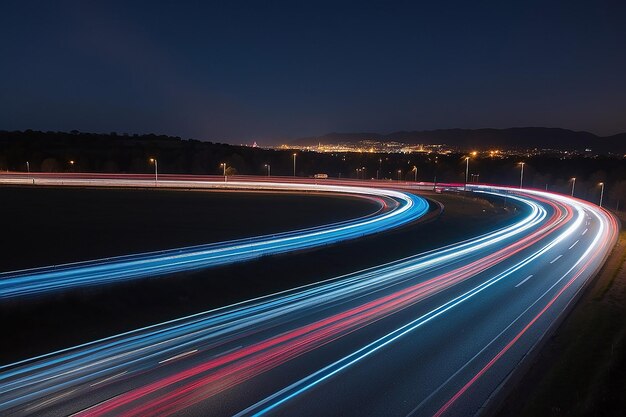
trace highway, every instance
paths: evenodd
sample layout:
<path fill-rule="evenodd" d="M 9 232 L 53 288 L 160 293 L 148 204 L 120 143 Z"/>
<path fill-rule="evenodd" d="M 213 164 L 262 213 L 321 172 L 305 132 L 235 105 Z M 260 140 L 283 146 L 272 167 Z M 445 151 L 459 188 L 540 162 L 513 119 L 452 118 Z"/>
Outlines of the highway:
<path fill-rule="evenodd" d="M 612 215 L 590 203 L 540 191 L 471 186 L 472 193 L 507 194 L 524 212 L 514 224 L 455 244 L 343 276 L 121 334 L 0 367 L 0 415 L 156 416 L 167 415 L 312 415 L 472 416 L 480 413 L 554 325 L 601 266 L 616 241 L 618 226 Z"/>

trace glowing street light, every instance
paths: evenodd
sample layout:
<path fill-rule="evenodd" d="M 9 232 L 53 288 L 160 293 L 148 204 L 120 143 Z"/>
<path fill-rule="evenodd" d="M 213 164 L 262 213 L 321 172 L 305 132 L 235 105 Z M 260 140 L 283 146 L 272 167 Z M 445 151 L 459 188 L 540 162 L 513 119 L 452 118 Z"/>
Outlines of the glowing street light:
<path fill-rule="evenodd" d="M 572 177 L 574 178 L 571 178 L 572 184 L 571 191 L 571 195 L 573 198 L 574 194 L 576 180 L 576 177 Z"/>
<path fill-rule="evenodd" d="M 414 181 L 417 182 L 418 170 L 417 166 L 414 165 L 413 167 L 414 175 Z"/>
<path fill-rule="evenodd" d="M 602 207 L 603 200 L 604 188 L 604 184 L 605 183 L 601 182 L 599 184 L 601 187 L 601 192 L 600 197 L 599 206 Z"/>
<path fill-rule="evenodd" d="M 467 187 L 469 171 L 469 163 L 470 157 L 468 156 L 464 159 L 466 159 L 466 167 L 465 178 L 464 191 L 467 191 Z"/>
<path fill-rule="evenodd" d="M 398 181 L 401 181 L 401 177 L 402 171 L 400 168 L 398 171 Z"/>
<path fill-rule="evenodd" d="M 520 162 L 521 169 L 520 176 L 520 187 L 518 188 L 522 189 L 523 187 L 523 182 L 524 168 L 525 162 Z"/>
<path fill-rule="evenodd" d="M 27 173 L 30 173 L 30 168 L 29 161 L 26 161 Z"/>
<path fill-rule="evenodd" d="M 264 165 L 267 169 L 267 176 L 269 177 L 271 172 L 271 168 L 270 164 L 266 164 Z"/>
<path fill-rule="evenodd" d="M 293 175 L 295 178 L 296 174 L 296 158 L 297 154 L 295 152 L 293 155 Z"/>
<path fill-rule="evenodd" d="M 223 169 L 223 171 L 224 181 L 227 182 L 227 175 L 226 171 L 227 167 L 227 165 L 224 161 L 224 163 L 220 163 L 220 167 L 224 168 Z"/>
<path fill-rule="evenodd" d="M 156 158 L 150 158 L 149 161 L 154 164 L 155 168 L 155 186 L 157 185 L 158 181 L 158 162 Z"/>

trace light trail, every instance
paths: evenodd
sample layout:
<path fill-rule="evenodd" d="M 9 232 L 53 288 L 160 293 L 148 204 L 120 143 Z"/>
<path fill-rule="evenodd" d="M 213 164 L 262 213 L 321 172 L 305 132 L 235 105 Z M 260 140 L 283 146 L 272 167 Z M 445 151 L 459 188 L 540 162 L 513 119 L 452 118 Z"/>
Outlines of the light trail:
<path fill-rule="evenodd" d="M 241 395 L 225 414 L 260 415 L 287 409 L 305 398 L 315 398 L 323 388 L 347 379 L 356 370 L 393 357 L 393 348 L 409 339 L 438 337 L 431 327 L 468 317 L 480 304 L 501 301 L 500 310 L 484 318 L 495 327 L 484 340 L 476 335 L 477 344 L 465 346 L 471 356 L 457 367 L 439 366 L 443 375 L 426 375 L 433 387 L 418 398 L 408 398 L 406 414 L 455 415 L 463 403 L 473 415 L 486 399 L 475 390 L 481 385 L 487 393 L 493 392 L 515 367 L 517 359 L 503 360 L 513 354 L 522 355 L 543 336 L 601 264 L 616 239 L 617 224 L 611 215 L 595 206 L 568 197 L 534 191 L 472 186 L 473 192 L 503 194 L 527 209 L 514 224 L 456 244 L 336 278 L 132 331 L 0 367 L 0 413 L 29 414 L 29 408 L 86 416 L 116 415 L 131 416 L 167 415 L 200 405 L 247 384 L 273 373 L 302 368 L 286 375 L 285 383 L 274 382 L 271 391 L 256 397 L 250 388 L 237 391 Z M 432 341 L 446 346 L 455 345 L 455 333 Z M 302 413 L 323 412 L 317 409 L 301 408 Z M 454 363 L 453 357 L 442 356 L 445 364 Z M 590 213 L 594 221 L 585 224 Z M 316 401 L 319 408 L 328 403 Z M 532 277 L 532 284 L 522 285 Z"/>
<path fill-rule="evenodd" d="M 311 389 L 330 378 L 363 360 L 402 337 L 418 329 L 425 324 L 474 297 L 498 282 L 509 276 L 545 253 L 576 230 L 582 222 L 584 212 L 579 209 L 577 219 L 568 229 L 542 248 L 507 270 L 487 280 L 470 290 L 432 310 L 409 323 L 391 332 L 347 356 L 291 385 L 258 403 L 251 406 L 236 415 L 239 416 L 250 415 L 260 416 L 265 414 Z"/>
<path fill-rule="evenodd" d="M 0 273 L 0 300 L 32 295 L 39 295 L 54 291 L 65 290 L 78 287 L 99 285 L 142 278 L 159 276 L 249 260 L 263 256 L 301 250 L 334 243 L 376 233 L 400 226 L 415 220 L 427 213 L 429 206 L 426 200 L 416 195 L 399 191 L 349 186 L 241 182 L 222 183 L 173 181 L 169 182 L 161 180 L 162 186 L 177 187 L 201 187 L 205 189 L 220 189 L 307 192 L 313 191 L 366 198 L 377 197 L 393 203 L 392 207 L 362 218 L 311 228 L 239 240 L 103 259 L 51 267 Z M 145 182 L 129 180 L 50 179 L 45 180 L 47 184 L 114 186 L 145 186 Z M 382 202 L 380 206 L 386 206 L 387 202 Z"/>
<path fill-rule="evenodd" d="M 542 308 L 523 328 L 515 337 L 506 344 L 502 350 L 501 350 L 453 396 L 434 414 L 434 417 L 439 417 L 447 413 L 454 404 L 510 350 L 531 328 L 557 301 L 581 276 L 590 265 L 594 259 L 594 252 L 603 247 L 605 250 L 615 243 L 618 228 L 614 217 L 604 210 L 595 208 L 591 212 L 600 222 L 600 229 L 594 238 L 593 242 L 586 250 L 581 258 L 570 267 L 564 275 L 560 277 L 550 289 L 553 289 L 569 275 L 574 272 L 573 276 L 558 291 Z M 540 296 L 538 300 L 542 299 L 548 295 L 550 291 L 546 291 Z M 582 268 L 577 270 L 575 269 L 582 263 Z M 588 229 L 587 227 L 582 234 L 587 233 Z"/>
<path fill-rule="evenodd" d="M 323 285 L 315 285 L 302 291 L 290 292 L 254 301 L 251 306 L 239 307 L 231 311 L 227 308 L 206 313 L 121 335 L 38 358 L 33 365 L 2 374 L 10 378 L 44 369 L 17 382 L 5 382 L 0 375 L 1 394 L 17 388 L 22 389 L 31 384 L 39 385 L 43 380 L 55 390 L 66 385 L 71 385 L 82 379 L 86 380 L 116 371 L 121 367 L 130 365 L 164 355 L 192 344 L 206 343 L 212 339 L 219 339 L 208 347 L 221 345 L 219 338 L 245 333 L 251 328 L 258 329 L 266 323 L 270 323 L 280 317 L 290 317 L 297 311 L 301 314 L 363 294 L 370 294 L 388 286 L 401 284 L 415 274 L 454 260 L 469 256 L 539 225 L 546 216 L 546 211 L 533 202 L 527 201 L 531 212 L 517 223 L 489 234 L 421 256 L 413 257 L 394 263 L 333 280 Z M 427 290 L 432 293 L 452 284 L 455 273 L 450 273 L 428 283 L 431 287 L 423 288 L 426 284 L 416 287 L 416 293 L 403 298 L 415 302 L 428 295 Z M 456 280 L 461 280 L 477 272 L 474 268 L 461 268 L 460 272 L 467 270 L 463 275 L 457 275 Z M 554 215 L 551 222 L 544 226 L 545 232 L 557 224 Z M 44 360 L 52 356 L 52 363 L 57 364 L 51 371 L 49 362 Z M 21 395 L 18 401 L 28 401 L 29 397 Z M 24 362 L 3 368 L 14 368 Z M 65 356 L 62 360 L 59 355 Z"/>

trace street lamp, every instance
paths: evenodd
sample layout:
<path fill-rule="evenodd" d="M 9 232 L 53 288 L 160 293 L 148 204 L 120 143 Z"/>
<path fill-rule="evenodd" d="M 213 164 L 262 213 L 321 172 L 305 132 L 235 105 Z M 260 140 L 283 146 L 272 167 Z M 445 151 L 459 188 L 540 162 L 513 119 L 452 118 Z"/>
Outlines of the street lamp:
<path fill-rule="evenodd" d="M 518 188 L 522 189 L 523 187 L 523 182 L 524 168 L 525 162 L 520 162 L 521 169 L 520 176 L 520 187 Z"/>
<path fill-rule="evenodd" d="M 296 174 L 296 158 L 297 154 L 295 152 L 293 155 L 293 175 L 295 178 Z"/>
<path fill-rule="evenodd" d="M 602 207 L 603 200 L 604 188 L 604 184 L 605 183 L 601 182 L 599 184 L 601 187 L 601 192 L 599 206 Z"/>
<path fill-rule="evenodd" d="M 227 166 L 226 163 L 222 163 L 221 162 L 220 167 L 223 167 L 223 172 L 224 180 L 226 183 L 227 179 L 226 170 Z"/>
<path fill-rule="evenodd" d="M 361 168 L 362 175 L 362 179 L 365 180 L 366 178 L 366 168 L 364 167 Z"/>
<path fill-rule="evenodd" d="M 469 170 L 469 163 L 470 157 L 468 156 L 464 159 L 466 159 L 466 165 L 465 180 L 464 191 L 467 191 L 467 187 Z"/>
<path fill-rule="evenodd" d="M 379 158 L 379 169 L 377 171 L 377 179 L 380 179 L 380 174 L 382 171 L 382 158 Z"/>
<path fill-rule="evenodd" d="M 267 176 L 269 177 L 271 172 L 271 168 L 270 164 L 265 164 L 265 166 L 267 169 Z"/>
<path fill-rule="evenodd" d="M 30 173 L 30 170 L 29 161 L 26 161 L 27 172 Z"/>
<path fill-rule="evenodd" d="M 418 171 L 417 166 L 415 166 L 413 167 L 414 175 L 414 181 L 417 182 Z"/>
<path fill-rule="evenodd" d="M 574 194 L 576 180 L 576 177 L 572 177 L 574 178 L 571 178 L 572 184 L 571 191 L 571 195 L 573 198 Z"/>
<path fill-rule="evenodd" d="M 149 161 L 154 164 L 155 168 L 155 186 L 157 185 L 158 181 L 158 162 L 156 158 L 150 158 Z"/>
<path fill-rule="evenodd" d="M 400 168 L 398 171 L 398 181 L 401 181 L 401 175 L 402 171 Z"/>

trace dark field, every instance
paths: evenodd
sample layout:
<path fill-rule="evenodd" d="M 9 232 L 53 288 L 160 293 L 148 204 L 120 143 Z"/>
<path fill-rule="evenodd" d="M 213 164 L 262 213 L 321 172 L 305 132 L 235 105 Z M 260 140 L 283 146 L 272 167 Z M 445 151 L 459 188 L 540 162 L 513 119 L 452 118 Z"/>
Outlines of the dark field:
<path fill-rule="evenodd" d="M 321 225 L 372 213 L 378 209 L 377 205 L 366 200 L 351 198 L 339 198 L 329 195 L 248 193 L 137 189 L 37 188 L 22 187 L 0 187 L 0 221 L 3 238 L 3 255 L 0 261 L 0 272 L 39 266 L 43 266 L 222 241 Z"/>
<path fill-rule="evenodd" d="M 0 364 L 146 325 L 190 314 L 279 290 L 325 279 L 415 254 L 501 227 L 512 221 L 518 213 L 509 206 L 508 210 L 502 209 L 502 200 L 493 202 L 450 194 L 431 195 L 446 206 L 441 215 L 432 215 L 426 220 L 378 235 L 296 253 L 264 257 L 255 261 L 173 276 L 129 282 L 117 285 L 90 288 L 0 305 L 1 331 L 12 342 L 4 345 L 0 357 Z M 52 245 L 57 254 L 91 241 L 90 235 L 96 227 L 107 236 L 107 240 L 97 239 L 97 246 L 106 250 L 124 251 L 114 238 L 120 230 L 127 236 L 142 233 L 144 228 L 161 228 L 161 218 L 167 223 L 169 232 L 152 232 L 149 239 L 134 237 L 130 241 L 138 249 L 146 242 L 153 248 L 174 247 L 179 244 L 201 243 L 218 240 L 288 229 L 293 226 L 319 224 L 372 211 L 373 206 L 358 201 L 316 196 L 208 194 L 176 192 L 89 190 L 89 196 L 75 202 L 70 215 L 55 207 L 55 217 L 60 224 L 45 234 L 59 234 L 54 241 L 38 246 L 40 251 Z M 86 212 L 85 205 L 101 215 L 90 214 L 100 224 L 96 226 L 71 218 Z M 15 220 L 10 228 L 21 233 L 36 234 L 30 221 L 20 225 Z M 44 191 L 54 198 L 54 193 L 80 194 L 87 190 L 30 190 L 30 192 Z M 31 246 L 31 259 L 43 263 Z M 113 219 L 124 218 L 125 229 Z M 82 236 L 71 240 L 64 239 L 63 235 Z M 143 210 L 127 208 L 142 203 Z M 295 215 L 297 206 L 305 214 Z M 21 191 L 2 189 L 3 193 Z M 97 207 L 96 201 L 107 207 Z M 13 202 L 14 211 L 20 205 Z M 82 226 L 92 231 L 79 230 Z M 29 218 L 22 213 L 20 219 Z M 92 247 L 91 258 L 96 253 Z"/>

